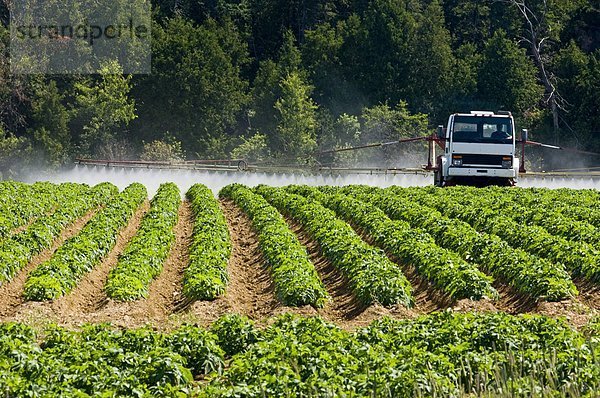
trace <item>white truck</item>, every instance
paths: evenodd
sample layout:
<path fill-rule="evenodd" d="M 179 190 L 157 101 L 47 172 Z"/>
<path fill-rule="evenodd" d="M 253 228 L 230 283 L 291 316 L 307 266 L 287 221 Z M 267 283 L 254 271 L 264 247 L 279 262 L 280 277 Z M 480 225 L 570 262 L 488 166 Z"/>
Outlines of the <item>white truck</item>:
<path fill-rule="evenodd" d="M 448 121 L 447 128 L 438 127 L 437 141 L 442 144 L 444 154 L 437 157 L 434 172 L 434 182 L 436 186 L 467 185 L 485 186 L 490 185 L 513 185 L 518 181 L 520 161 L 516 154 L 516 138 L 514 120 L 510 112 L 471 111 L 470 113 L 457 113 L 450 116 Z M 523 139 L 527 142 L 527 131 L 523 129 Z"/>

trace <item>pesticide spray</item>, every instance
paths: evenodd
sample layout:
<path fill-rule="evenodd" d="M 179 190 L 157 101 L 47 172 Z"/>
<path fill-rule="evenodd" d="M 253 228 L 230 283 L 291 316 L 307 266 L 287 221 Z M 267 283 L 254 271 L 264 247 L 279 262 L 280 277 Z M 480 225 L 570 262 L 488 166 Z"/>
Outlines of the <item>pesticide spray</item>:
<path fill-rule="evenodd" d="M 244 171 L 224 171 L 144 168 L 110 167 L 99 165 L 75 165 L 72 169 L 46 175 L 32 171 L 23 181 L 28 182 L 47 180 L 55 183 L 68 182 L 84 183 L 92 185 L 107 181 L 122 189 L 134 182 L 143 183 L 152 196 L 163 182 L 175 182 L 184 193 L 195 183 L 202 183 L 217 193 L 223 187 L 232 183 L 241 183 L 251 187 L 261 184 L 273 186 L 282 186 L 294 184 L 317 186 L 322 185 L 341 186 L 355 184 L 361 184 L 382 187 L 395 185 L 404 187 L 433 185 L 433 177 L 431 173 L 417 170 L 409 171 L 382 171 L 370 173 L 336 172 L 329 171 L 320 173 Z M 523 176 L 519 179 L 519 187 L 594 189 L 600 189 L 600 175 L 567 176 L 537 173 Z"/>

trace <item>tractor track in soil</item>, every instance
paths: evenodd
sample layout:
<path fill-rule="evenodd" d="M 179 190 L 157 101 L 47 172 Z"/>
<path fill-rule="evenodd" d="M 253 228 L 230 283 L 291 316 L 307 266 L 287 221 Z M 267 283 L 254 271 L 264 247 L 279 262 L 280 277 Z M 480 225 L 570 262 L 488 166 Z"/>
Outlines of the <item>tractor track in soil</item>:
<path fill-rule="evenodd" d="M 28 265 L 18 272 L 13 279 L 0 287 L 0 319 L 5 320 L 19 320 L 14 318 L 17 313 L 21 312 L 20 309 L 25 303 L 22 295 L 25 283 L 29 274 L 42 263 L 50 259 L 59 247 L 66 241 L 80 232 L 87 223 L 97 212 L 101 208 L 96 208 L 88 212 L 83 216 L 65 228 L 48 249 L 44 250 L 32 258 Z"/>

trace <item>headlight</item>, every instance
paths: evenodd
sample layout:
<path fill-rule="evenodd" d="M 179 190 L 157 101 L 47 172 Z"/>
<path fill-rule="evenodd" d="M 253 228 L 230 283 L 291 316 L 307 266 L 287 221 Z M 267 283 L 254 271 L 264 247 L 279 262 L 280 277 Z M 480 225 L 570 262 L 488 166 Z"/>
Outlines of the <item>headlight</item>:
<path fill-rule="evenodd" d="M 452 166 L 457 167 L 461 167 L 462 165 L 462 156 L 460 156 L 454 155 L 452 159 Z"/>
<path fill-rule="evenodd" d="M 502 162 L 502 168 L 506 168 L 507 169 L 512 167 L 512 161 L 513 161 L 512 157 L 503 157 Z"/>

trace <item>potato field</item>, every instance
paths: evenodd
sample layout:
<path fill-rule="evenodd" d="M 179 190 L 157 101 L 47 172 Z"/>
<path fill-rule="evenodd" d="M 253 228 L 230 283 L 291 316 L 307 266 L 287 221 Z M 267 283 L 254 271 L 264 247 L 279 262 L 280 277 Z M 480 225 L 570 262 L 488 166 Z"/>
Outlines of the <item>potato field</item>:
<path fill-rule="evenodd" d="M 100 396 L 304 397 L 410 397 L 414 396 L 459 397 L 596 397 L 600 392 L 600 192 L 593 190 L 452 187 L 384 188 L 361 186 L 284 187 L 229 185 L 216 194 L 200 183 L 183 192 L 174 183 L 165 183 L 150 197 L 144 185 L 135 183 L 120 191 L 114 184 L 36 183 L 0 182 L 0 397 Z"/>

